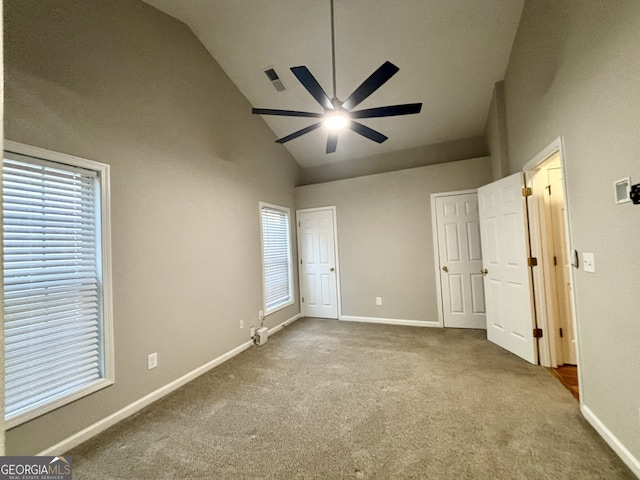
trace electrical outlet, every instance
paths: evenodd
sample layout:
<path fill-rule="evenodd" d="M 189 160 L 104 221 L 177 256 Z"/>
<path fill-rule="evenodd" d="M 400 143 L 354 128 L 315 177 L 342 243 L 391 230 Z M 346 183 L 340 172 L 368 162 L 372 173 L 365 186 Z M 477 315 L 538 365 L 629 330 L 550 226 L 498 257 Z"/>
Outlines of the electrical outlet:
<path fill-rule="evenodd" d="M 263 310 L 260 310 L 258 314 L 258 318 L 259 320 L 263 320 L 264 318 L 264 314 Z"/>
<path fill-rule="evenodd" d="M 250 329 L 250 336 L 251 338 L 255 337 L 255 335 L 256 327 L 254 326 L 253 325 Z"/>
<path fill-rule="evenodd" d="M 158 365 L 158 355 L 157 353 L 153 353 L 148 355 L 148 370 L 150 370 L 157 367 Z"/>
<path fill-rule="evenodd" d="M 245 320 L 241 319 L 239 321 L 239 328 L 242 329 L 244 328 L 244 321 Z"/>
<path fill-rule="evenodd" d="M 381 306 L 382 304 L 382 297 L 376 297 L 376 304 L 377 306 Z"/>

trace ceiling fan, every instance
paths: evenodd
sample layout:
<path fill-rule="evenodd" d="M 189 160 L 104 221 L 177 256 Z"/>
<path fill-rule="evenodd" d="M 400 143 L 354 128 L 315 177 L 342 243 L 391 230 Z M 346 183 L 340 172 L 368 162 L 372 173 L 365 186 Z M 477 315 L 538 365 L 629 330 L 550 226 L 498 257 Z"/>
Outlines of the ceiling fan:
<path fill-rule="evenodd" d="M 356 133 L 378 143 L 382 143 L 388 139 L 385 135 L 355 120 L 360 119 L 416 114 L 421 111 L 422 103 L 416 103 L 385 106 L 354 111 L 353 109 L 383 85 L 394 75 L 399 71 L 398 67 L 388 61 L 383 64 L 370 76 L 343 102 L 338 99 L 336 93 L 334 13 L 334 0 L 331 0 L 331 42 L 332 54 L 333 98 L 329 97 L 306 66 L 290 67 L 294 75 L 319 104 L 324 109 L 324 113 L 260 108 L 252 108 L 252 114 L 298 117 L 316 118 L 321 120 L 277 140 L 276 143 L 285 143 L 324 126 L 329 132 L 326 147 L 326 154 L 334 153 L 337 149 L 338 131 L 347 127 Z"/>

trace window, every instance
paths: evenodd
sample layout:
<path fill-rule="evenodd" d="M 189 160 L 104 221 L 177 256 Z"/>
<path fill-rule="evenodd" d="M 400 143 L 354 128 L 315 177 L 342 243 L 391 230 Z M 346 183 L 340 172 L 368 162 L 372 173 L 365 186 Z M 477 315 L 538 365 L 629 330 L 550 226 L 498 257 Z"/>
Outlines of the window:
<path fill-rule="evenodd" d="M 109 166 L 12 142 L 6 142 L 2 170 L 3 203 L 5 378 L 5 419 L 8 427 L 20 424 L 113 383 L 109 213 Z"/>
<path fill-rule="evenodd" d="M 260 202 L 262 242 L 264 289 L 264 301 L 265 315 L 272 313 L 293 303 L 292 274 L 292 263 L 290 239 L 289 209 Z"/>

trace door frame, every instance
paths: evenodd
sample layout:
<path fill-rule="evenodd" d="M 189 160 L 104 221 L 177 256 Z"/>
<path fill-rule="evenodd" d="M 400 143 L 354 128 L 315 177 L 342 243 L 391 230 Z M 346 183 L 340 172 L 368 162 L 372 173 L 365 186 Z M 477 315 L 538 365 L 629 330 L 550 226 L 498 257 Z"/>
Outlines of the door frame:
<path fill-rule="evenodd" d="M 341 275 L 341 271 L 339 257 L 338 239 L 337 218 L 337 209 L 335 205 L 333 206 L 328 206 L 300 209 L 296 209 L 296 226 L 297 248 L 297 258 L 299 261 L 301 252 L 300 236 L 299 231 L 300 227 L 299 214 L 302 213 L 331 210 L 332 211 L 334 239 L 333 237 L 335 258 L 336 278 L 336 291 L 337 313 L 337 319 L 342 321 L 341 294 L 341 285 L 340 281 Z M 300 263 L 298 263 L 298 286 L 299 292 L 302 292 L 302 271 Z M 302 303 L 300 303 L 300 312 L 302 315 Z"/>
<path fill-rule="evenodd" d="M 436 219 L 437 213 L 435 198 L 450 196 L 473 194 L 477 194 L 477 189 L 466 189 L 466 190 L 443 192 L 434 193 L 430 194 L 431 212 L 432 234 L 434 254 L 434 267 L 436 282 L 437 297 L 438 319 L 437 327 L 444 328 L 444 313 L 442 299 L 442 294 L 441 277 L 440 273 L 437 223 Z"/>
<path fill-rule="evenodd" d="M 536 314 L 539 322 L 546 334 L 539 340 L 539 365 L 556 368 L 557 364 L 555 350 L 555 330 L 552 336 L 551 331 L 557 327 L 551 320 L 547 314 L 547 308 L 551 301 L 546 290 L 548 282 L 547 273 L 545 273 L 544 262 L 539 263 L 544 267 L 540 269 L 533 268 L 533 278 L 536 301 Z M 563 137 L 559 136 L 555 139 L 528 162 L 523 167 L 527 187 L 532 187 L 534 174 L 538 171 L 549 158 L 556 154 L 560 155 L 560 161 L 564 194 L 565 212 L 563 220 L 564 224 L 569 258 L 573 258 L 573 245 L 569 223 L 570 212 L 569 208 L 564 147 Z M 538 209 L 538 202 L 528 202 L 530 217 L 537 220 L 529 222 L 529 232 L 533 256 L 544 258 L 546 241 L 543 237 L 546 233 L 545 229 L 541 227 L 540 219 L 545 214 Z M 580 334 L 576 317 L 574 264 L 569 273 L 571 286 L 570 295 L 570 305 L 571 321 L 576 340 L 576 358 L 578 367 L 579 385 L 580 390 L 582 385 L 580 362 Z M 534 199 L 543 193 L 533 191 L 532 195 Z"/>

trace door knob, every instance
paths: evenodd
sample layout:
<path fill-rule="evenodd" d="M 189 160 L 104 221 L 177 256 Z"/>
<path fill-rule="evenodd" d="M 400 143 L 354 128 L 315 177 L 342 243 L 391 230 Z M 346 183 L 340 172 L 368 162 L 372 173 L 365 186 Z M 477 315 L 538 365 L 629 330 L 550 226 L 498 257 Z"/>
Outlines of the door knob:
<path fill-rule="evenodd" d="M 336 268 L 332 267 L 330 269 L 331 272 L 335 271 L 335 269 Z"/>
<path fill-rule="evenodd" d="M 486 269 L 482 269 L 480 272 L 481 274 L 486 275 L 488 274 L 488 270 L 485 268 Z"/>
<path fill-rule="evenodd" d="M 448 272 L 448 268 L 447 266 L 443 266 L 442 269 L 444 272 Z"/>

